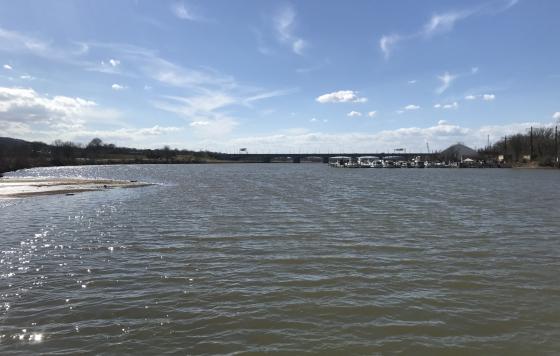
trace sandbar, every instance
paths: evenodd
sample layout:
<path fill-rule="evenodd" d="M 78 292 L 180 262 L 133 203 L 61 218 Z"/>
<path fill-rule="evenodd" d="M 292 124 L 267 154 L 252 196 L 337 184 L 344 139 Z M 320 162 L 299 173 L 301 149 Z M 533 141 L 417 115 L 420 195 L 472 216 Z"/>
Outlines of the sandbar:
<path fill-rule="evenodd" d="M 14 178 L 4 177 L 0 179 L 0 198 L 17 198 L 43 195 L 64 194 L 71 195 L 81 192 L 106 190 L 116 188 L 133 188 L 149 186 L 154 184 L 142 182 L 117 180 L 98 179 L 60 178 Z"/>

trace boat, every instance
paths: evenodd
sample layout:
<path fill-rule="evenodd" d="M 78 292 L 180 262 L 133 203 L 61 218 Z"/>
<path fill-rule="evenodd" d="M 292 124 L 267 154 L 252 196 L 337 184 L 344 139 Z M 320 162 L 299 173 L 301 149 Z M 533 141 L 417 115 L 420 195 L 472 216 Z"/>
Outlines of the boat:
<path fill-rule="evenodd" d="M 352 166 L 352 157 L 346 156 L 335 156 L 333 157 L 329 157 L 328 162 L 329 166 L 339 168 L 347 168 Z"/>
<path fill-rule="evenodd" d="M 374 163 L 379 160 L 379 157 L 375 156 L 360 156 L 362 157 L 358 157 L 358 162 L 357 160 L 358 165 L 362 168 L 372 168 L 374 167 Z"/>

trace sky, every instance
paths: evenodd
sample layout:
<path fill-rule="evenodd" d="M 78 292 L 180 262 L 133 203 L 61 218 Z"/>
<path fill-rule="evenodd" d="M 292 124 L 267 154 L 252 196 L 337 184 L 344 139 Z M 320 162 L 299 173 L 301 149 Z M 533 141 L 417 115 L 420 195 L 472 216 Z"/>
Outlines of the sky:
<path fill-rule="evenodd" d="M 476 149 L 533 126 L 553 126 L 560 122 L 560 2 L 555 0 L 479 0 L 466 1 L 364 0 L 342 1 L 307 0 L 291 1 L 226 0 L 186 1 L 122 0 L 41 0 L 0 1 L 0 135 L 50 143 L 58 138 L 86 144 L 95 137 L 121 146 L 155 148 L 164 146 L 235 153 L 245 147 L 249 153 L 390 152 L 401 147 L 412 153 L 440 150 L 460 141 Z"/>

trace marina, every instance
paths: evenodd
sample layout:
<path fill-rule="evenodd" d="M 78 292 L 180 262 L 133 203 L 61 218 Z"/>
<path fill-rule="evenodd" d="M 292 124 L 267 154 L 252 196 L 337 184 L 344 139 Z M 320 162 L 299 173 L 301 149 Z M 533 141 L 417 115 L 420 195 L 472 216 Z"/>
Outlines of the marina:
<path fill-rule="evenodd" d="M 424 161 L 420 155 L 411 160 L 407 160 L 399 156 L 389 156 L 382 158 L 375 156 L 362 156 L 358 157 L 346 156 L 333 156 L 328 159 L 329 166 L 335 168 L 507 168 L 511 167 L 505 164 L 498 164 L 494 162 L 489 162 L 482 160 L 475 160 L 468 158 L 461 161 Z"/>

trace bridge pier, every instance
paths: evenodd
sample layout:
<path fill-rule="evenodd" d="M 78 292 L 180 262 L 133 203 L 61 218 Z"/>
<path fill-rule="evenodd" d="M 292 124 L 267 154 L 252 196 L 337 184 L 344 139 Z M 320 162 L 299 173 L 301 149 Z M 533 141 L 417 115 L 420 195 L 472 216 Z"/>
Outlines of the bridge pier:
<path fill-rule="evenodd" d="M 294 157 L 293 159 L 293 163 L 299 163 L 301 162 L 301 158 L 299 157 Z"/>

